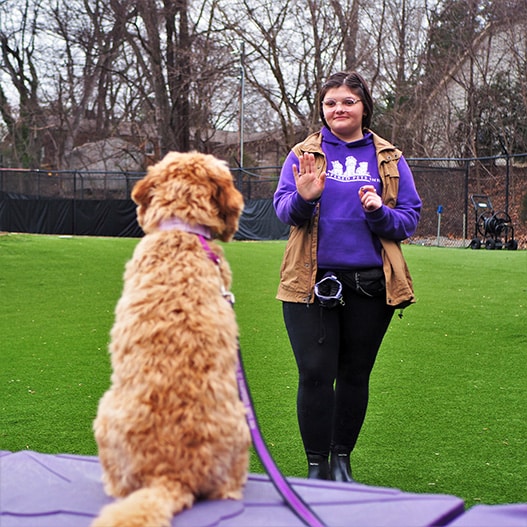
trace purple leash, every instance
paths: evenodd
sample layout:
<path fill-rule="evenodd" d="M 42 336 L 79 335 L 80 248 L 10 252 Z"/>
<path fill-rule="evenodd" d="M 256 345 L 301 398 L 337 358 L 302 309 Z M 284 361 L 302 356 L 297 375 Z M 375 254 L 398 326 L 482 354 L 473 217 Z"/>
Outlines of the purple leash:
<path fill-rule="evenodd" d="M 260 460 L 275 487 L 290 508 L 299 518 L 306 525 L 310 527 L 325 527 L 325 525 L 320 519 L 295 491 L 287 481 L 274 461 L 262 436 L 258 423 L 244 370 L 240 346 L 238 348 L 238 364 L 236 374 L 237 381 L 240 398 L 244 405 L 246 410 L 246 418 L 250 431 L 253 445 Z M 198 236 L 203 247 L 212 261 L 219 266 L 219 259 L 217 255 L 212 252 L 204 236 L 198 234 Z M 233 306 L 234 300 L 232 294 L 224 292 L 226 298 Z"/>
<path fill-rule="evenodd" d="M 261 434 L 255 413 L 246 379 L 244 372 L 240 347 L 238 350 L 238 357 L 237 380 L 240 397 L 246 409 L 246 416 L 250 431 L 254 447 L 266 471 L 275 487 L 294 513 L 307 525 L 311 527 L 324 527 L 325 525 L 311 509 L 294 490 L 284 477 L 274 461 Z"/>

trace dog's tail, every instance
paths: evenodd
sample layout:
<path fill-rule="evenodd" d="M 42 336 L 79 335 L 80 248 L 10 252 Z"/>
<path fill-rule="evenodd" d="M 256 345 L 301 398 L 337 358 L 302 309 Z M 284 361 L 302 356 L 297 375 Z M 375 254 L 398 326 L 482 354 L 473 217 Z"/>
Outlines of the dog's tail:
<path fill-rule="evenodd" d="M 91 527 L 170 527 L 173 515 L 193 505 L 194 496 L 188 489 L 175 482 L 170 489 L 165 485 L 156 485 L 139 489 L 123 499 L 107 505 L 101 510 L 99 516 L 92 522 Z"/>

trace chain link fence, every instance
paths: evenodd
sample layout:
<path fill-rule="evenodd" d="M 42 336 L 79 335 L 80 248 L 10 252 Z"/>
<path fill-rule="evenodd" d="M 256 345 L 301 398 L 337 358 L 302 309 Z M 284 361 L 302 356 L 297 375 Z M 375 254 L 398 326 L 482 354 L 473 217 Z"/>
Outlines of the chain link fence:
<path fill-rule="evenodd" d="M 134 184 L 144 176 L 144 172 L 99 172 L 77 171 L 54 171 L 19 169 L 0 169 L 0 192 L 13 195 L 30 197 L 34 199 L 121 199 L 129 199 Z"/>
<path fill-rule="evenodd" d="M 478 248 L 483 245 L 489 248 L 500 248 L 504 246 L 513 249 L 517 247 L 527 248 L 527 154 L 513 156 L 501 156 L 477 159 L 409 159 L 418 191 L 423 201 L 423 207 L 420 223 L 416 233 L 411 242 L 438 246 Z"/>
<path fill-rule="evenodd" d="M 420 222 L 416 233 L 408 242 L 417 244 L 450 247 L 478 247 L 484 245 L 487 240 L 500 239 L 504 242 L 514 240 L 517 244 L 510 244 L 508 248 L 527 248 L 527 154 L 476 159 L 407 159 L 414 175 L 415 183 L 423 202 Z M 269 167 L 262 169 L 233 169 L 238 187 L 247 199 L 263 199 L 272 198 L 279 177 L 280 167 Z M 493 218 L 499 227 L 493 233 L 491 229 Z M 487 243 L 487 248 L 499 248 L 498 243 L 491 247 Z"/>
<path fill-rule="evenodd" d="M 496 234 L 486 229 L 501 223 L 499 236 L 516 240 L 519 248 L 527 248 L 527 154 L 477 159 L 407 159 L 413 173 L 417 189 L 423 201 L 421 219 L 416 233 L 409 242 L 419 244 L 452 247 L 474 247 L 474 239 L 483 244 Z M 13 198 L 83 200 L 129 200 L 132 187 L 145 174 L 137 172 L 81 172 L 10 169 L 0 169 L 0 200 Z M 280 166 L 232 169 L 237 188 L 243 193 L 245 200 L 267 200 L 272 198 L 280 173 Z"/>

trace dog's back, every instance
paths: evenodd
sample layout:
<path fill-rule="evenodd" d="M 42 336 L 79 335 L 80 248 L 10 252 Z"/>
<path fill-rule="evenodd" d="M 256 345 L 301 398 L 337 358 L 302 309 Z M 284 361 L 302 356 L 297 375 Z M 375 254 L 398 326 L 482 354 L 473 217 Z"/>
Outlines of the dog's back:
<path fill-rule="evenodd" d="M 219 246 L 209 243 L 220 260 L 220 265 L 210 258 L 195 234 L 176 230 L 154 230 L 140 241 L 126 269 L 124 289 L 116 309 L 116 320 L 111 334 L 112 386 L 101 400 L 94 426 L 107 492 L 113 496 L 127 498 L 104 508 L 92 527 L 149 527 L 169 525 L 172 515 L 189 506 L 199 497 L 211 499 L 240 498 L 248 467 L 248 449 L 250 438 L 243 405 L 239 399 L 235 377 L 238 333 L 234 311 L 222 294 L 222 288 L 230 286 L 230 271 Z"/>

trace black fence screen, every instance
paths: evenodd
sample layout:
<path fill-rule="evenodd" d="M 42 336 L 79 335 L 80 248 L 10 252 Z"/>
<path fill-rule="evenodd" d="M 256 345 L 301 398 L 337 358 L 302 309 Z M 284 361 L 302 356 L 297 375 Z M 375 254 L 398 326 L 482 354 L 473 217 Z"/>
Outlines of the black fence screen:
<path fill-rule="evenodd" d="M 474 238 L 485 238 L 484 226 L 491 225 L 493 216 L 510 219 L 510 229 L 506 234 L 515 238 L 523 248 L 527 242 L 527 154 L 513 156 L 478 159 L 407 159 L 413 172 L 417 189 L 423 201 L 421 220 L 417 231 L 411 242 L 420 244 L 463 247 L 468 246 Z M 118 236 L 142 236 L 135 217 L 135 206 L 129 197 L 134 184 L 143 177 L 143 173 L 74 172 L 61 171 L 52 172 L 38 170 L 0 169 L 0 231 L 55 234 Z M 258 240 L 287 238 L 289 228 L 277 219 L 272 206 L 272 198 L 279 177 L 280 167 L 232 169 L 237 188 L 244 194 L 245 208 L 236 238 Z M 484 196 L 488 205 L 484 210 L 474 205 L 474 196 Z"/>

